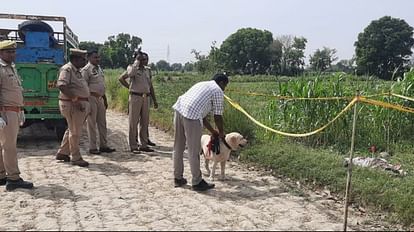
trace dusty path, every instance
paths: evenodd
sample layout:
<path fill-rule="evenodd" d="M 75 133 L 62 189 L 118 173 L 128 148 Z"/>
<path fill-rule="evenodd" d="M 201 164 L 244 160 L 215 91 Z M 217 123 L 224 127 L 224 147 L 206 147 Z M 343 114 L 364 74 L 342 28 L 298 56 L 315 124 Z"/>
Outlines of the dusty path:
<path fill-rule="evenodd" d="M 81 168 L 58 162 L 53 158 L 59 144 L 53 133 L 39 127 L 26 128 L 22 132 L 18 140 L 19 160 L 22 177 L 34 182 L 36 189 L 7 192 L 0 186 L 0 230 L 342 230 L 342 208 L 341 204 L 315 193 L 306 193 L 291 187 L 276 178 L 259 171 L 249 170 L 236 162 L 228 163 L 227 173 L 232 179 L 224 182 L 217 181 L 215 189 L 205 193 L 196 193 L 187 188 L 173 188 L 171 151 L 173 142 L 170 136 L 154 128 L 150 128 L 150 138 L 160 146 L 154 148 L 158 151 L 153 155 L 142 154 L 136 155 L 130 153 L 127 141 L 128 124 L 126 115 L 112 112 L 108 112 L 109 144 L 117 149 L 117 153 L 100 155 L 87 155 L 87 137 L 84 133 L 81 151 L 85 159 L 91 163 L 90 168 Z M 385 228 L 380 225 L 374 224 L 371 219 L 351 210 L 349 222 L 349 230 L 380 230 Z M 189 165 L 186 159 L 185 164 L 185 176 L 190 180 Z"/>

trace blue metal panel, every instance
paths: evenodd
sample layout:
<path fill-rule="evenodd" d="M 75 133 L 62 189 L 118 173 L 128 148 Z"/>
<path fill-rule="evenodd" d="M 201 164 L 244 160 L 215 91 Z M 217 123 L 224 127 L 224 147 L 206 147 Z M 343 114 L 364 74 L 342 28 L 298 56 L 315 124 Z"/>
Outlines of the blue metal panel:
<path fill-rule="evenodd" d="M 64 51 L 60 49 L 56 49 L 36 48 L 18 48 L 16 51 L 16 63 L 52 63 L 60 65 L 64 65 Z"/>
<path fill-rule="evenodd" d="M 48 32 L 40 32 L 30 31 L 26 31 L 25 34 L 25 47 L 36 48 L 49 48 L 50 46 L 50 41 L 49 43 L 50 36 Z"/>

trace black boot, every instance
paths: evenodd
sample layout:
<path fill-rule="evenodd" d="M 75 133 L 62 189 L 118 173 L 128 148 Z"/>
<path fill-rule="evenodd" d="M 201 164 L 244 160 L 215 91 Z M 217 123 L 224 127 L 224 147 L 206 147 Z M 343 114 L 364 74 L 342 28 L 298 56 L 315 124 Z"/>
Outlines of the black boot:
<path fill-rule="evenodd" d="M 147 145 L 151 146 L 155 146 L 157 145 L 148 139 Z"/>
<path fill-rule="evenodd" d="M 101 152 L 107 153 L 111 153 L 115 151 L 116 151 L 116 149 L 108 147 L 103 147 L 98 150 Z"/>
<path fill-rule="evenodd" d="M 0 186 L 6 185 L 7 179 L 8 178 L 4 178 L 0 179 Z"/>
<path fill-rule="evenodd" d="M 17 188 L 32 189 L 33 187 L 33 183 L 26 181 L 25 181 L 21 178 L 17 179 L 19 180 L 13 180 L 7 179 L 6 185 L 6 189 L 7 191 L 11 191 Z"/>
<path fill-rule="evenodd" d="M 184 178 L 179 179 L 175 178 L 174 179 L 174 186 L 177 187 L 181 187 L 187 184 L 187 180 Z"/>
<path fill-rule="evenodd" d="M 216 185 L 212 184 L 207 183 L 203 178 L 200 183 L 196 185 L 193 185 L 192 188 L 194 191 L 206 191 L 206 190 L 214 188 L 215 186 Z"/>

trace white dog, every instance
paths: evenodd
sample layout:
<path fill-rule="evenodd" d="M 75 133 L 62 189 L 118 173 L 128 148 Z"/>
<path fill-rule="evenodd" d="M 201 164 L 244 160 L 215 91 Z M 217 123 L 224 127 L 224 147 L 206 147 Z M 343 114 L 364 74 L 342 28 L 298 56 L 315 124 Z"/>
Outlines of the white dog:
<path fill-rule="evenodd" d="M 210 180 L 213 181 L 217 164 L 220 162 L 221 168 L 221 174 L 219 180 L 225 180 L 225 165 L 230 156 L 231 151 L 235 151 L 242 147 L 243 147 L 247 144 L 247 140 L 240 134 L 236 132 L 232 132 L 225 136 L 225 142 L 220 140 L 220 153 L 216 154 L 211 150 L 209 150 L 208 144 L 210 143 L 211 137 L 210 135 L 203 135 L 201 138 L 201 146 L 203 155 L 205 159 L 205 167 L 209 176 Z M 213 166 L 211 172 L 209 166 L 209 162 L 211 159 L 213 162 Z"/>

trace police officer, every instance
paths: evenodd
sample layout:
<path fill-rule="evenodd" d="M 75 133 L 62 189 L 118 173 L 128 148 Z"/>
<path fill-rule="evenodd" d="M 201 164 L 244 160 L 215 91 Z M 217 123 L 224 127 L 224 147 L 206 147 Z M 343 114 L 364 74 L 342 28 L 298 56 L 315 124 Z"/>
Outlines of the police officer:
<path fill-rule="evenodd" d="M 148 147 L 148 135 L 149 113 L 149 108 L 148 99 L 150 95 L 154 103 L 154 108 L 158 108 L 158 106 L 155 95 L 150 76 L 151 76 L 150 69 L 145 66 L 148 61 L 148 55 L 142 51 L 136 54 L 136 58 L 133 64 L 128 66 L 127 72 L 120 76 L 119 80 L 124 87 L 129 88 L 129 141 L 131 152 L 136 153 L 140 153 L 140 151 L 153 152 L 154 150 Z M 141 146 L 138 148 L 137 136 L 138 132 L 138 123 L 140 126 L 139 135 Z M 131 83 L 129 83 L 125 80 L 129 78 Z"/>
<path fill-rule="evenodd" d="M 80 69 L 85 66 L 86 62 L 85 55 L 86 57 L 86 50 L 70 49 L 70 62 L 61 67 L 57 84 L 60 91 L 59 98 L 59 106 L 61 113 L 66 119 L 68 126 L 68 128 L 65 132 L 61 145 L 56 155 L 56 159 L 66 162 L 71 161 L 71 165 L 76 165 L 82 167 L 86 167 L 90 164 L 81 157 L 79 146 L 80 138 L 83 124 L 85 121 L 90 110 L 89 100 L 90 92 L 88 86 L 88 84 L 81 74 Z M 72 158 L 72 162 L 70 157 L 70 155 Z"/>
<path fill-rule="evenodd" d="M 16 55 L 16 42 L 7 40 L 0 42 L 0 111 L 1 115 L 0 120 L 0 185 L 6 185 L 6 190 L 10 191 L 18 188 L 33 189 L 33 183 L 23 180 L 20 176 L 20 172 L 18 167 L 17 152 L 16 144 L 19 126 L 24 123 L 24 112 L 22 111 L 23 103 L 22 86 L 20 78 L 18 75 L 13 62 L 15 61 Z"/>
<path fill-rule="evenodd" d="M 90 93 L 89 101 L 90 105 L 90 113 L 87 119 L 87 128 L 89 140 L 89 153 L 94 154 L 100 154 L 101 152 L 105 152 L 110 153 L 116 150 L 107 146 L 107 133 L 106 118 L 107 100 L 105 94 L 105 82 L 103 72 L 99 65 L 100 61 L 100 56 L 96 50 L 88 51 L 88 63 L 81 71 L 82 75 L 85 79 L 87 81 Z M 97 128 L 99 133 L 99 151 L 97 148 L 96 132 Z"/>
<path fill-rule="evenodd" d="M 150 75 L 149 76 L 149 77 L 152 83 L 152 76 L 151 67 L 148 66 L 148 62 L 149 58 L 147 54 L 147 59 L 145 60 L 144 58 L 143 63 L 144 67 L 148 69 Z M 150 146 L 156 146 L 156 144 L 150 140 L 149 135 L 149 130 L 147 130 L 147 139 L 148 137 L 147 145 Z M 152 98 L 150 98 L 152 97 L 148 98 L 148 102 L 149 106 L 147 107 L 150 107 L 152 103 Z M 139 138 L 137 136 L 137 142 Z"/>

